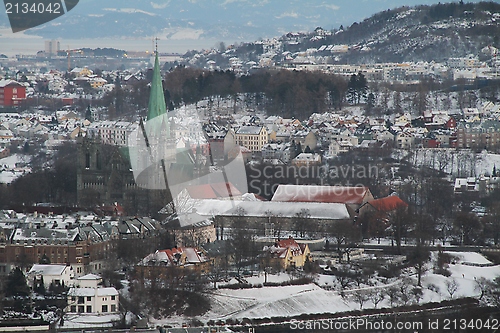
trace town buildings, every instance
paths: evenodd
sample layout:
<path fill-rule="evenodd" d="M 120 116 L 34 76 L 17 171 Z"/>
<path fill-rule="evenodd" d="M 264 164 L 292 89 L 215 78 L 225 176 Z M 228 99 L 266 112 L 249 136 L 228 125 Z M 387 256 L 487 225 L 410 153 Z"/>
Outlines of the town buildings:
<path fill-rule="evenodd" d="M 99 287 L 96 285 L 89 287 L 76 287 L 70 288 L 67 295 L 68 299 L 68 304 L 66 308 L 66 313 L 75 314 L 98 314 L 102 315 L 111 314 L 115 314 L 119 312 L 119 292 L 113 287 Z"/>
<path fill-rule="evenodd" d="M 264 146 L 264 145 L 268 143 L 268 133 L 266 127 L 262 126 L 241 126 L 236 132 L 236 143 L 247 148 L 253 152 L 260 152 Z"/>
<path fill-rule="evenodd" d="M 26 87 L 22 85 L 18 82 L 13 80 L 8 79 L 0 80 L 0 107 L 14 107 L 19 106 L 22 101 L 26 99 Z"/>
<path fill-rule="evenodd" d="M 94 214 L 82 216 L 78 214 L 72 215 L 41 214 L 37 213 L 25 215 L 12 212 L 0 218 L 0 275 L 7 275 L 14 267 L 19 266 L 25 267 L 29 271 L 30 266 L 43 262 L 49 262 L 52 266 L 35 266 L 31 273 L 38 278 L 46 273 L 45 268 L 49 267 L 51 272 L 55 270 L 57 274 L 62 274 L 60 278 L 43 279 L 45 283 L 50 283 L 50 280 L 69 281 L 63 276 L 76 277 L 91 273 L 99 273 L 108 268 L 119 240 L 146 239 L 156 237 L 160 231 L 160 226 L 155 220 L 139 217 L 115 219 L 100 217 Z"/>
<path fill-rule="evenodd" d="M 264 265 L 272 267 L 278 267 L 285 270 L 303 267 L 307 260 L 310 260 L 310 255 L 311 253 L 308 244 L 298 243 L 291 237 L 283 240 L 276 240 L 273 245 L 264 247 L 264 257 L 261 259 Z"/>
<path fill-rule="evenodd" d="M 173 275 L 173 270 L 178 269 L 182 269 L 188 271 L 208 272 L 211 262 L 205 251 L 201 248 L 187 247 L 180 247 L 178 248 L 159 250 L 146 256 L 135 266 L 136 273 L 145 278 L 156 276 L 161 276 L 165 277 L 169 275 Z"/>

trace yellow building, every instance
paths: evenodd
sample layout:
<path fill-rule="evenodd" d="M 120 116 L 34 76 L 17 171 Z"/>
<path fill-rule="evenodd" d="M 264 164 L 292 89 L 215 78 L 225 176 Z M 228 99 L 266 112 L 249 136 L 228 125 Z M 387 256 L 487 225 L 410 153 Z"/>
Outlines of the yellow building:
<path fill-rule="evenodd" d="M 88 77 L 88 76 L 93 74 L 93 71 L 86 67 L 82 68 L 76 67 L 72 70 L 71 69 L 71 73 L 75 74 L 76 77 L 81 77 L 85 76 Z"/>
<path fill-rule="evenodd" d="M 267 129 L 263 126 L 241 126 L 236 133 L 236 144 L 245 147 L 254 152 L 261 151 L 263 146 L 268 143 L 268 134 Z"/>
<path fill-rule="evenodd" d="M 98 77 L 90 79 L 90 83 L 91 87 L 95 89 L 103 87 L 104 85 L 108 83 L 105 79 Z"/>
<path fill-rule="evenodd" d="M 290 238 L 285 240 L 277 241 L 271 246 L 264 249 L 268 255 L 264 257 L 270 260 L 268 264 L 272 267 L 276 267 L 278 266 L 285 270 L 289 268 L 299 267 L 303 267 L 310 255 L 310 251 L 307 244 L 300 244 L 296 242 L 293 238 Z"/>

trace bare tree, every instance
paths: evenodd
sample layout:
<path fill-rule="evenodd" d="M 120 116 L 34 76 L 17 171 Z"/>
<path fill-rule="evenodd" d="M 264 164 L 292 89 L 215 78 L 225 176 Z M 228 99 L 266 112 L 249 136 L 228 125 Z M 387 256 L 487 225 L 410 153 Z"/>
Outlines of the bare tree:
<path fill-rule="evenodd" d="M 336 245 L 339 262 L 342 262 L 345 254 L 347 257 L 347 262 L 350 262 L 350 254 L 355 247 L 356 243 L 360 237 L 360 233 L 359 228 L 348 221 L 343 222 L 336 222 L 331 224 L 328 229 L 328 232 Z"/>
<path fill-rule="evenodd" d="M 232 248 L 234 252 L 234 260 L 237 267 L 238 275 L 241 269 L 250 261 L 254 259 L 254 255 L 257 253 L 256 248 L 254 233 L 242 227 L 238 226 L 232 229 L 230 243 Z"/>
<path fill-rule="evenodd" d="M 391 286 L 385 290 L 385 293 L 388 299 L 389 299 L 390 305 L 392 308 L 397 302 L 398 304 L 400 294 L 399 292 L 399 288 L 396 286 Z"/>
<path fill-rule="evenodd" d="M 480 277 L 479 279 L 475 279 L 474 287 L 474 291 L 475 291 L 480 293 L 479 297 L 479 301 L 483 300 L 483 299 L 492 288 L 492 284 L 490 280 L 489 280 L 484 277 Z"/>
<path fill-rule="evenodd" d="M 369 298 L 372 302 L 373 303 L 375 308 L 377 308 L 378 304 L 384 300 L 386 296 L 382 289 L 372 289 L 369 294 Z"/>
<path fill-rule="evenodd" d="M 297 236 L 304 237 L 307 229 L 307 225 L 309 222 L 310 213 L 308 209 L 302 208 L 299 212 L 295 214 L 294 219 L 294 223 L 295 235 Z"/>
<path fill-rule="evenodd" d="M 408 260 L 411 265 L 416 268 L 417 274 L 417 285 L 421 287 L 421 278 L 426 269 L 425 265 L 428 261 L 430 257 L 430 252 L 427 247 L 419 243 L 414 249 L 408 256 Z"/>
<path fill-rule="evenodd" d="M 356 289 L 352 294 L 352 300 L 356 302 L 360 307 L 360 309 L 362 309 L 364 304 L 369 300 L 369 292 L 365 290 L 360 289 Z"/>
<path fill-rule="evenodd" d="M 349 265 L 344 264 L 339 266 L 335 272 L 335 274 L 336 278 L 339 283 L 342 290 L 343 290 L 349 287 L 349 286 L 353 281 L 353 275 L 350 271 Z"/>
<path fill-rule="evenodd" d="M 412 296 L 411 279 L 407 278 L 401 281 L 398 285 L 398 301 L 401 305 L 405 306 L 409 304 L 412 300 Z"/>
<path fill-rule="evenodd" d="M 454 295 L 458 289 L 459 286 L 456 280 L 457 279 L 452 278 L 451 280 L 448 280 L 445 282 L 447 291 L 449 293 L 450 297 L 450 299 L 453 299 Z"/>
<path fill-rule="evenodd" d="M 421 287 L 417 286 L 418 287 L 415 287 L 411 290 L 412 296 L 415 302 L 416 303 L 418 304 L 423 297 L 423 292 Z"/>

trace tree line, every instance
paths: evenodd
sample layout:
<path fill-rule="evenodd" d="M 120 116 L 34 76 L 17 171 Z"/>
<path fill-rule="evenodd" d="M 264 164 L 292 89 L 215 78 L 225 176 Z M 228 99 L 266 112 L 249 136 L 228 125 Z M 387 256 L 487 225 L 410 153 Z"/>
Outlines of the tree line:
<path fill-rule="evenodd" d="M 164 86 L 167 105 L 172 109 L 183 104 L 192 104 L 204 99 L 209 99 L 209 106 L 214 106 L 223 99 L 230 99 L 234 102 L 235 108 L 240 97 L 244 94 L 245 101 L 265 110 L 270 114 L 306 119 L 313 113 L 322 112 L 333 109 L 339 109 L 346 99 L 347 83 L 345 79 L 335 75 L 317 72 L 278 70 L 261 70 L 239 77 L 232 71 L 208 71 L 180 66 L 174 69 L 166 74 Z"/>

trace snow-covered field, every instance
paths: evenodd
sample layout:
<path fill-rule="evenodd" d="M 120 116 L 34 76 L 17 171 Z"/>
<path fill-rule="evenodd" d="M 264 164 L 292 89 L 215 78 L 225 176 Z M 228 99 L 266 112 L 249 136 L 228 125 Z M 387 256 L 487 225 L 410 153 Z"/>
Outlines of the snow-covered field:
<path fill-rule="evenodd" d="M 30 162 L 31 158 L 30 156 L 17 154 L 13 154 L 13 155 L 0 159 L 0 184 L 9 184 L 21 176 L 31 171 L 31 168 L 27 167 L 23 167 Z"/>
<path fill-rule="evenodd" d="M 119 321 L 120 317 L 118 314 L 98 315 L 91 315 L 84 314 L 82 315 L 66 315 L 64 318 L 64 324 L 61 328 L 67 329 L 71 329 L 98 328 L 96 327 L 104 328 L 108 328 L 113 327 L 113 323 Z"/>
<path fill-rule="evenodd" d="M 379 282 L 372 285 L 363 284 L 359 287 L 351 286 L 351 290 L 345 292 L 345 297 L 341 297 L 337 289 L 327 290 L 319 286 L 327 287 L 336 285 L 335 277 L 331 275 L 319 275 L 316 280 L 316 284 L 310 284 L 297 286 L 269 287 L 236 290 L 222 289 L 213 292 L 211 296 L 212 309 L 198 319 L 202 321 L 251 318 L 285 317 L 308 314 L 334 313 L 360 309 L 359 303 L 355 302 L 354 294 L 359 291 L 365 291 L 384 290 L 391 286 L 395 286 L 401 283 L 401 278 L 387 280 L 385 284 Z M 423 295 L 419 303 L 436 302 L 462 297 L 477 297 L 479 292 L 475 288 L 475 280 L 483 277 L 491 280 L 500 275 L 500 265 L 482 267 L 473 265 L 491 265 L 491 262 L 478 253 L 464 252 L 448 252 L 452 255 L 454 263 L 450 264 L 449 269 L 451 276 L 447 277 L 432 272 L 432 260 L 427 266 L 427 271 L 422 278 Z M 151 324 L 158 325 L 166 324 L 173 325 L 179 325 L 190 320 L 187 318 L 173 317 L 155 321 Z M 276 282 L 285 281 L 290 277 L 283 273 L 279 275 L 269 275 L 267 280 Z M 457 288 L 452 297 L 447 290 L 447 281 L 456 281 Z M 257 277 L 251 277 L 246 280 L 254 284 L 263 282 L 264 275 Z M 390 307 L 390 301 L 386 298 L 378 304 L 378 307 Z M 372 300 L 367 300 L 362 308 L 375 308 Z M 411 284 L 416 285 L 416 277 L 414 272 L 407 272 L 410 276 Z M 434 253 L 432 257 L 434 261 L 438 254 Z"/>

